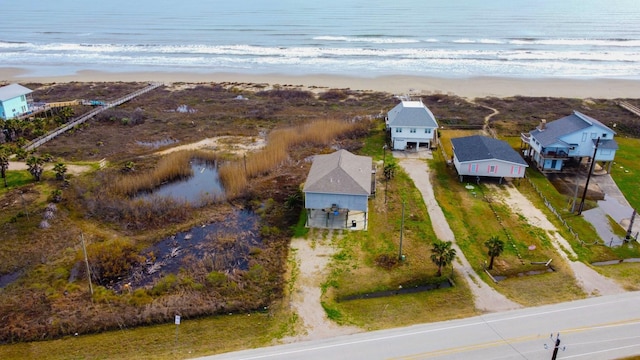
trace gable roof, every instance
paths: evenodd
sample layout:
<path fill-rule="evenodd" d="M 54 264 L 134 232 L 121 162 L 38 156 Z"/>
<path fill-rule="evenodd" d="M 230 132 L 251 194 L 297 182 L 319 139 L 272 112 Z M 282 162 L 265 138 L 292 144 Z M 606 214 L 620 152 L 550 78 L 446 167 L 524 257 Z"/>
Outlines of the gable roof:
<path fill-rule="evenodd" d="M 388 112 L 388 125 L 397 127 L 399 126 L 428 127 L 437 128 L 438 126 L 436 119 L 430 110 L 420 101 L 403 101 Z"/>
<path fill-rule="evenodd" d="M 530 132 L 531 137 L 535 138 L 543 147 L 548 146 L 560 141 L 561 143 L 561 137 L 583 130 L 592 126 L 596 126 L 608 130 L 615 134 L 615 132 L 597 120 L 579 112 L 574 110 L 573 114 L 551 122 L 545 125 L 545 129 L 541 130 L 538 128 Z"/>
<path fill-rule="evenodd" d="M 15 98 L 22 95 L 26 95 L 32 93 L 33 91 L 21 85 L 15 83 L 6 86 L 0 87 L 0 101 L 4 101 Z"/>
<path fill-rule="evenodd" d="M 371 182 L 372 158 L 364 156 L 355 155 L 345 150 L 340 150 L 330 154 L 315 156 L 304 186 L 303 192 L 326 193 L 358 195 L 371 195 Z"/>
<path fill-rule="evenodd" d="M 456 158 L 461 162 L 496 159 L 521 165 L 529 166 L 524 160 L 509 144 L 504 141 L 495 139 L 489 137 L 477 135 L 451 139 Z"/>

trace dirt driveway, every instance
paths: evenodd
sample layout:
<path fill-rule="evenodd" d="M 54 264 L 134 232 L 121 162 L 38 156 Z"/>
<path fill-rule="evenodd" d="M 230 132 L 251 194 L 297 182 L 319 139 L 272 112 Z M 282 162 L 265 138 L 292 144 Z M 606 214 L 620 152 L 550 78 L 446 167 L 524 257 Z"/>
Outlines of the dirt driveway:
<path fill-rule="evenodd" d="M 478 277 L 460 249 L 456 244 L 454 235 L 442 211 L 435 198 L 432 185 L 429 178 L 429 170 L 427 164 L 423 160 L 417 159 L 400 159 L 399 163 L 406 173 L 410 176 L 421 193 L 431 219 L 432 225 L 435 233 L 440 240 L 453 242 L 453 248 L 456 249 L 457 259 L 454 263 L 455 270 L 464 277 L 473 294 L 476 308 L 482 311 L 489 312 L 496 312 L 520 308 L 520 305 L 510 300 L 485 283 L 482 279 Z"/>
<path fill-rule="evenodd" d="M 608 295 L 624 292 L 623 288 L 618 284 L 612 280 L 603 276 L 582 262 L 570 260 L 577 258 L 577 256 L 566 239 L 559 235 L 558 230 L 546 217 L 541 211 L 537 208 L 513 186 L 507 186 L 502 190 L 496 186 L 490 186 L 492 190 L 501 200 L 505 204 L 510 207 L 513 212 L 523 215 L 531 225 L 538 227 L 547 231 L 557 252 L 567 261 L 571 268 L 578 283 L 589 296 Z"/>
<path fill-rule="evenodd" d="M 284 339 L 285 342 L 291 342 L 307 340 L 314 340 L 362 332 L 363 330 L 356 327 L 338 325 L 329 320 L 321 304 L 321 286 L 327 277 L 326 267 L 335 250 L 330 244 L 331 234 L 326 239 L 318 238 L 313 239 L 295 238 L 291 240 L 290 251 L 294 254 L 298 272 L 295 278 L 294 292 L 291 296 L 290 306 L 296 311 L 304 326 L 304 333 L 295 337 Z"/>

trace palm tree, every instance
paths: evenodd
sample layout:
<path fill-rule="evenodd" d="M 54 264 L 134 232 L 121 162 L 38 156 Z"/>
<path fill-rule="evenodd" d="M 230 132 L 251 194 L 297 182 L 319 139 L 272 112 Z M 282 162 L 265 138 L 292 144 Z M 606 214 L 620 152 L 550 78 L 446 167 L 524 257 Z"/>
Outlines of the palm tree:
<path fill-rule="evenodd" d="M 10 154 L 9 150 L 5 147 L 0 147 L 0 174 L 3 179 L 4 179 L 4 183 L 5 187 L 8 187 L 6 175 L 6 171 L 8 170 L 9 162 L 9 158 Z"/>
<path fill-rule="evenodd" d="M 67 168 L 65 164 L 61 162 L 57 162 L 59 163 L 56 163 L 53 169 L 56 175 L 56 180 L 64 181 L 65 179 L 65 175 L 67 171 Z"/>
<path fill-rule="evenodd" d="M 383 171 L 384 173 L 385 179 L 388 180 L 392 179 L 395 175 L 396 170 L 398 165 L 392 162 L 388 162 L 384 167 Z"/>
<path fill-rule="evenodd" d="M 488 250 L 488 254 L 491 258 L 490 259 L 490 263 L 488 268 L 490 271 L 493 267 L 495 257 L 498 257 L 504 250 L 504 242 L 496 236 L 492 236 L 491 238 L 487 240 L 484 244 Z"/>
<path fill-rule="evenodd" d="M 452 241 L 445 241 L 437 240 L 433 242 L 432 255 L 430 257 L 434 264 L 438 266 L 437 276 L 442 276 L 442 268 L 452 263 L 455 258 L 456 254 L 456 250 L 452 248 Z"/>
<path fill-rule="evenodd" d="M 44 168 L 44 159 L 36 155 L 31 155 L 27 160 L 28 171 L 30 172 L 36 181 L 40 181 Z"/>

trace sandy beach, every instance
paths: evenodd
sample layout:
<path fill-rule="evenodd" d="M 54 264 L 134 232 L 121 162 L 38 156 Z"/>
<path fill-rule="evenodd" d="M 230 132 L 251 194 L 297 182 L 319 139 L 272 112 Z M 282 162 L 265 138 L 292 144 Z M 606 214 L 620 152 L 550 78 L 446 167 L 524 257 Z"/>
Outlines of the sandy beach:
<path fill-rule="evenodd" d="M 375 77 L 340 76 L 332 75 L 305 75 L 226 73 L 216 72 L 205 73 L 193 72 L 105 72 L 85 70 L 72 75 L 52 76 L 34 75 L 23 69 L 15 68 L 0 68 L 0 81 L 8 83 L 15 82 L 40 82 L 44 83 L 69 82 L 157 81 L 171 83 L 229 82 L 294 86 L 309 88 L 336 88 L 343 89 L 381 91 L 401 95 L 427 95 L 441 93 L 470 98 L 523 96 L 540 97 L 597 98 L 607 99 L 626 98 L 638 98 L 640 94 L 640 80 L 608 79 L 579 79 L 551 78 L 537 79 L 486 77 L 454 78 L 444 78 L 398 75 Z"/>

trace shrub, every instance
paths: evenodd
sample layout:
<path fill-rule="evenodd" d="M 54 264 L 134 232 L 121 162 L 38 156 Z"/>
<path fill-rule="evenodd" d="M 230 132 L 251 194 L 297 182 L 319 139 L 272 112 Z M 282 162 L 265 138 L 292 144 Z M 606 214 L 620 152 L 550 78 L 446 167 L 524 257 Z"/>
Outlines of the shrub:
<path fill-rule="evenodd" d="M 207 283 L 214 287 L 219 287 L 223 285 L 227 282 L 227 278 L 226 274 L 223 273 L 218 271 L 213 271 L 209 273 L 208 273 L 206 277 L 206 279 Z"/>
<path fill-rule="evenodd" d="M 139 288 L 141 289 L 136 289 L 131 296 L 128 303 L 134 306 L 141 306 L 149 304 L 153 301 L 153 299 L 148 293 L 145 289 Z"/>
<path fill-rule="evenodd" d="M 98 284 L 105 285 L 117 280 L 121 277 L 126 275 L 132 267 L 144 259 L 137 254 L 135 247 L 127 241 L 117 239 L 117 240 L 88 245 L 87 250 L 87 254 L 92 273 L 92 277 Z"/>
<path fill-rule="evenodd" d="M 176 288 L 178 284 L 178 279 L 177 275 L 173 274 L 168 274 L 162 278 L 155 284 L 151 290 L 151 294 L 155 296 L 162 295 L 168 293 Z"/>

